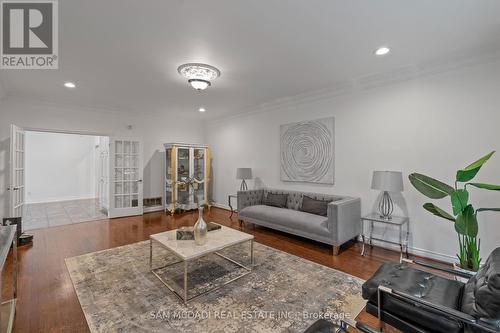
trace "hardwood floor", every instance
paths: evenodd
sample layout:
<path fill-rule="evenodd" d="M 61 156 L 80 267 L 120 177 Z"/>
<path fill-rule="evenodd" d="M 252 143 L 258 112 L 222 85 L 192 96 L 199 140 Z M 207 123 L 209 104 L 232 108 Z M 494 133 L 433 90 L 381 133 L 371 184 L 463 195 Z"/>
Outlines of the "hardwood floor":
<path fill-rule="evenodd" d="M 191 212 L 171 217 L 161 212 L 145 214 L 144 216 L 95 221 L 29 231 L 34 235 L 34 244 L 20 247 L 18 253 L 18 301 L 14 332 L 89 332 L 85 319 L 64 262 L 65 258 L 128 244 L 148 239 L 149 235 L 187 225 L 193 225 L 197 217 L 197 212 Z M 265 228 L 244 224 L 240 229 L 254 235 L 256 241 L 275 248 L 348 273 L 367 280 L 386 260 L 399 260 L 399 253 L 379 248 L 368 249 L 364 257 L 359 255 L 360 245 L 352 243 L 342 247 L 339 256 L 332 256 L 332 247 Z M 229 220 L 229 211 L 213 208 L 205 215 L 207 221 L 214 221 L 240 230 L 236 214 Z M 8 288 L 12 264 L 10 255 L 4 273 L 4 294 L 11 292 Z M 377 319 L 363 312 L 358 318 L 375 326 Z"/>

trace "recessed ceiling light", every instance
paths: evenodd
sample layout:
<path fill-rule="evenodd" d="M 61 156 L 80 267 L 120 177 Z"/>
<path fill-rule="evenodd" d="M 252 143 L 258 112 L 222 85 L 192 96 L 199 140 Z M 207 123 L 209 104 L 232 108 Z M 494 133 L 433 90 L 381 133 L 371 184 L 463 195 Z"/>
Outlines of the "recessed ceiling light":
<path fill-rule="evenodd" d="M 381 47 L 375 50 L 375 55 L 380 56 L 386 55 L 391 51 L 389 47 L 383 46 L 385 47 Z"/>
<path fill-rule="evenodd" d="M 65 82 L 64 85 L 65 87 L 70 88 L 74 88 L 77 86 L 72 82 Z"/>
<path fill-rule="evenodd" d="M 204 112 L 207 110 L 205 108 L 201 107 L 200 107 L 198 111 L 200 112 Z"/>
<path fill-rule="evenodd" d="M 182 65 L 178 67 L 178 73 L 187 78 L 189 83 L 194 89 L 199 90 L 204 90 L 211 85 L 211 81 L 215 79 L 221 75 L 220 71 L 216 68 L 210 65 L 198 63 L 188 63 Z"/>

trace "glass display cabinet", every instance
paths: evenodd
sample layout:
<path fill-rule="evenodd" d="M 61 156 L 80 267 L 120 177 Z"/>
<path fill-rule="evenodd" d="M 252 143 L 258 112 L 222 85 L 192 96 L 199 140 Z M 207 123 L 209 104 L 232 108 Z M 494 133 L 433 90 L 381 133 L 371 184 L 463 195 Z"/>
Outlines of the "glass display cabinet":
<path fill-rule="evenodd" d="M 172 215 L 177 210 L 185 211 L 197 208 L 199 203 L 200 205 L 204 204 L 210 207 L 208 197 L 208 187 L 210 179 L 210 166 L 211 160 L 209 147 L 204 145 L 177 143 L 166 143 L 164 145 L 166 152 L 166 164 L 165 169 L 166 173 L 165 182 L 165 211 L 169 211 Z"/>

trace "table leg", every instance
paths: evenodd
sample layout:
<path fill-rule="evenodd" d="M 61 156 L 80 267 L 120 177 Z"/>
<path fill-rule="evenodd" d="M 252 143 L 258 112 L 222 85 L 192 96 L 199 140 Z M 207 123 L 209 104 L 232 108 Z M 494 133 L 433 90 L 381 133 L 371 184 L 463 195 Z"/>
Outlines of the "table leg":
<path fill-rule="evenodd" d="M 152 243 L 152 239 L 150 239 L 150 253 L 149 260 L 150 272 L 152 269 L 152 246 L 153 248 Z"/>
<path fill-rule="evenodd" d="M 13 298 L 16 299 L 17 297 L 17 231 L 13 241 L 13 268 L 12 266 L 13 274 Z"/>
<path fill-rule="evenodd" d="M 184 303 L 187 304 L 188 296 L 188 284 L 187 267 L 187 262 L 185 259 L 184 264 Z"/>
<path fill-rule="evenodd" d="M 403 248 L 402 231 L 402 225 L 399 225 L 399 237 L 400 253 L 400 262 L 402 262 L 403 256 Z"/>
<path fill-rule="evenodd" d="M 406 258 L 408 259 L 409 257 L 408 249 L 409 233 L 409 223 L 407 223 L 406 228 L 405 245 Z"/>
<path fill-rule="evenodd" d="M 365 248 L 365 238 L 364 234 L 361 235 L 362 239 L 362 245 L 361 256 L 364 256 Z"/>
<path fill-rule="evenodd" d="M 231 212 L 230 216 L 230 220 L 232 217 L 234 212 L 233 208 L 231 204 L 231 196 L 228 196 L 228 204 L 230 208 Z"/>
<path fill-rule="evenodd" d="M 254 242 L 252 238 L 250 246 L 250 269 L 253 270 L 254 262 L 254 258 L 253 254 L 254 250 Z"/>
<path fill-rule="evenodd" d="M 372 237 L 373 232 L 373 228 L 374 222 L 372 221 L 370 221 L 370 229 L 369 244 L 371 248 L 373 248 Z"/>

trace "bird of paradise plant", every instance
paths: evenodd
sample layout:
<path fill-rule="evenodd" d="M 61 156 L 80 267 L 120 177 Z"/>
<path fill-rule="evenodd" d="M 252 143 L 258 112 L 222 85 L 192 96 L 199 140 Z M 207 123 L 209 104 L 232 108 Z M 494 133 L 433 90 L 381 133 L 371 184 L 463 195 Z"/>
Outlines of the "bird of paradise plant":
<path fill-rule="evenodd" d="M 468 186 L 487 190 L 500 191 L 500 185 L 495 185 L 483 183 L 471 182 L 478 173 L 481 168 L 491 157 L 495 152 L 493 151 L 466 167 L 456 172 L 454 187 L 425 175 L 417 173 L 412 173 L 409 177 L 411 184 L 421 193 L 431 199 L 440 199 L 450 196 L 453 215 L 447 212 L 432 203 L 424 203 L 423 208 L 435 215 L 454 223 L 454 228 L 458 235 L 459 245 L 459 251 L 457 255 L 459 262 L 461 268 L 468 270 L 477 271 L 481 265 L 480 250 L 480 239 L 478 239 L 478 213 L 485 211 L 495 211 L 500 212 L 500 208 L 481 208 L 475 209 L 469 202 L 469 193 Z"/>

